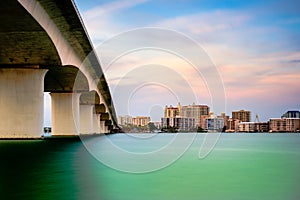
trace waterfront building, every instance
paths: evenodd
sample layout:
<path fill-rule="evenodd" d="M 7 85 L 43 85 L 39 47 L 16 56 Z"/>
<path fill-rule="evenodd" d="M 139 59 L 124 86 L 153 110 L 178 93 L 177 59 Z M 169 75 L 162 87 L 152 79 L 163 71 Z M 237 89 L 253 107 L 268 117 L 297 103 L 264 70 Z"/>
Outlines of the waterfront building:
<path fill-rule="evenodd" d="M 173 107 L 171 104 L 168 108 L 167 104 L 164 111 L 164 117 L 167 118 L 174 118 L 179 115 L 179 108 L 177 107 Z"/>
<path fill-rule="evenodd" d="M 201 117 L 202 116 L 210 115 L 209 114 L 210 110 L 209 106 L 205 105 L 196 105 L 195 103 L 191 104 L 193 105 L 181 106 L 179 102 L 178 106 L 179 110 L 179 116 L 183 117 L 184 118 L 194 118 L 195 120 L 195 127 L 197 127 L 201 126 L 201 121 L 200 123 Z"/>
<path fill-rule="evenodd" d="M 224 126 L 227 127 L 228 125 L 228 121 L 230 117 L 228 116 L 223 112 L 222 112 L 220 116 L 217 117 L 225 119 L 224 120 Z"/>
<path fill-rule="evenodd" d="M 209 117 L 209 115 L 201 115 L 200 118 L 200 127 L 203 129 L 205 129 L 206 125 L 206 119 L 210 118 Z"/>
<path fill-rule="evenodd" d="M 272 118 L 271 120 L 270 118 L 269 124 L 270 128 L 270 132 L 299 132 L 300 128 L 300 118 Z"/>
<path fill-rule="evenodd" d="M 164 112 L 164 118 L 179 118 L 177 117 L 184 118 L 193 118 L 195 122 L 194 121 L 194 126 L 193 128 L 201 127 L 201 116 L 205 116 L 209 115 L 210 108 L 206 105 L 197 105 L 194 103 L 191 105 L 184 105 L 182 106 L 179 102 L 177 106 L 177 107 L 170 106 L 166 106 Z"/>
<path fill-rule="evenodd" d="M 241 121 L 237 119 L 229 118 L 227 123 L 226 132 L 237 132 L 239 129 L 239 124 Z"/>
<path fill-rule="evenodd" d="M 270 127 L 270 132 L 285 132 L 286 130 L 286 120 L 283 120 L 283 118 L 271 118 L 269 121 L 270 126 L 269 129 Z M 286 119 L 285 117 L 284 119 Z"/>
<path fill-rule="evenodd" d="M 286 118 L 286 132 L 299 132 L 300 128 L 300 118 Z"/>
<path fill-rule="evenodd" d="M 176 116 L 176 117 L 171 118 L 167 117 L 167 118 L 165 117 L 161 119 L 162 121 L 162 127 L 169 128 L 175 128 L 179 131 L 185 131 L 183 132 L 190 131 L 194 131 L 195 123 L 195 119 L 193 118 L 188 118 Z"/>
<path fill-rule="evenodd" d="M 118 124 L 121 125 L 128 125 L 132 124 L 132 117 L 128 115 L 124 115 L 126 116 L 118 116 Z"/>
<path fill-rule="evenodd" d="M 238 131 L 241 132 L 255 132 L 255 122 L 240 122 L 238 126 Z"/>
<path fill-rule="evenodd" d="M 242 122 L 250 122 L 251 120 L 251 112 L 246 110 L 242 110 L 238 111 L 232 111 L 232 119 L 237 119 L 241 121 Z"/>
<path fill-rule="evenodd" d="M 269 130 L 269 123 L 267 122 L 240 122 L 238 125 L 238 131 L 241 132 L 268 132 Z"/>
<path fill-rule="evenodd" d="M 281 118 L 300 118 L 300 111 L 287 111 L 286 113 L 281 116 Z"/>
<path fill-rule="evenodd" d="M 205 122 L 204 128 L 205 130 L 216 131 L 222 131 L 224 126 L 224 119 L 222 117 L 216 116 L 218 117 L 214 116 L 212 116 L 207 118 L 206 117 Z"/>
<path fill-rule="evenodd" d="M 268 132 L 269 130 L 269 122 L 255 122 L 255 132 Z"/>
<path fill-rule="evenodd" d="M 138 116 L 133 118 L 132 119 L 132 124 L 138 126 L 144 126 L 148 125 L 151 120 L 150 117 L 146 116 Z"/>

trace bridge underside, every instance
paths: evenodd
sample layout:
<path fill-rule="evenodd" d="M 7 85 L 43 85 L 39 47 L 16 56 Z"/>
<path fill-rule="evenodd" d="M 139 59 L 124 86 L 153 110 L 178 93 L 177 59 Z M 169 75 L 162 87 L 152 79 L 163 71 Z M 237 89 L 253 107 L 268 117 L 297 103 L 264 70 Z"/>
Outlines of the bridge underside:
<path fill-rule="evenodd" d="M 43 132 L 43 92 L 50 92 L 52 101 L 52 129 L 54 135 L 71 135 L 97 133 L 104 133 L 117 126 L 116 117 L 109 90 L 96 55 L 92 54 L 93 49 L 73 2 L 69 0 L 22 0 L 18 1 L 10 0 L 1 0 L 0 5 L 0 118 L 0 138 L 9 138 L 40 137 Z M 41 12 L 49 21 L 44 22 L 45 17 L 38 20 Z M 97 79 L 95 89 L 90 88 Z"/>

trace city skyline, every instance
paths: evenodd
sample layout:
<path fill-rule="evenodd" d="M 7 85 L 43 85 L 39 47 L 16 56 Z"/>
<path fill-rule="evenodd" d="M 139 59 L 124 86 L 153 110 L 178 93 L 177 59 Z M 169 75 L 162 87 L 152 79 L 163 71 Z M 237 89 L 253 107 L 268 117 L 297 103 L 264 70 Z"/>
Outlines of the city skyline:
<path fill-rule="evenodd" d="M 218 114 L 208 111 L 211 109 L 206 105 L 198 105 L 194 104 L 190 105 L 182 105 L 178 103 L 177 107 L 170 106 L 166 106 L 164 110 L 164 114 L 159 122 L 151 120 L 151 116 L 138 116 L 134 117 L 129 115 L 122 116 L 118 116 L 118 123 L 125 131 L 132 132 L 152 132 L 155 130 L 159 130 L 163 132 L 217 132 L 226 132 L 230 133 L 237 132 L 258 132 L 262 133 L 269 132 L 299 132 L 300 124 L 300 111 L 290 110 L 282 114 L 280 118 L 271 118 L 266 121 L 260 121 L 258 115 L 256 115 L 254 120 L 251 120 L 251 111 L 247 110 L 232 111 L 231 117 L 223 113 Z M 137 127 L 144 127 L 138 131 Z"/>
<path fill-rule="evenodd" d="M 158 120 L 154 120 L 148 115 L 136 115 L 134 116 L 126 114 L 127 115 L 119 115 L 116 117 L 121 118 L 126 117 L 133 118 L 142 118 L 146 117 L 149 118 L 149 122 L 160 122 L 162 118 L 166 117 L 169 118 L 183 117 L 188 118 L 194 118 L 199 115 L 214 117 L 224 117 L 222 118 L 228 117 L 228 119 L 237 119 L 241 122 L 267 122 L 272 119 L 295 118 L 300 118 L 300 109 L 291 109 L 287 110 L 279 115 L 268 119 L 264 121 L 260 119 L 259 114 L 253 114 L 251 110 L 247 110 L 243 109 L 239 110 L 232 110 L 229 115 L 223 112 L 219 113 L 213 112 L 208 105 L 202 104 L 198 104 L 192 103 L 194 104 L 182 105 L 179 101 L 176 106 L 170 105 L 166 105 L 162 114 Z M 122 119 L 123 122 L 125 120 L 126 123 L 118 123 L 123 125 L 128 123 L 128 119 Z M 196 109 L 201 108 L 201 111 Z M 191 110 L 187 112 L 188 109 L 193 109 Z"/>
<path fill-rule="evenodd" d="M 260 116 L 261 121 L 266 121 L 270 118 L 277 117 L 288 110 L 299 110 L 299 102 L 300 98 L 298 82 L 300 75 L 299 67 L 300 63 L 300 17 L 299 2 L 291 0 L 287 1 L 193 1 L 149 1 L 145 0 L 123 1 L 106 1 L 77 0 L 75 1 L 95 48 L 104 41 L 122 32 L 141 27 L 159 27 L 174 30 L 182 33 L 195 40 L 206 52 L 216 66 L 223 80 L 226 97 L 226 108 L 223 112 L 227 114 L 232 110 L 247 109 Z M 163 109 L 166 104 L 176 105 L 178 99 L 164 96 L 165 90 L 156 86 L 146 86 L 136 94 L 133 102 L 135 110 L 129 106 L 129 113 L 122 112 L 116 107 L 118 114 L 147 115 L 158 112 L 163 113 Z M 210 105 L 210 97 L 204 84 L 199 81 L 199 77 L 192 77 L 181 62 L 179 67 L 173 63 L 178 63 L 175 57 L 173 62 L 167 63 L 178 72 L 186 71 L 185 75 L 189 83 L 197 83 L 193 89 L 196 93 L 198 101 L 196 103 Z M 116 68 L 105 72 L 110 87 L 114 89 L 121 77 L 120 71 L 125 70 L 124 74 L 132 69 L 129 63 L 134 63 L 135 65 L 144 64 L 138 59 L 145 60 L 142 54 L 136 54 L 127 60 L 122 69 Z M 122 99 L 113 92 L 113 100 L 117 106 Z M 176 88 L 180 88 L 180 83 L 176 80 L 170 80 Z M 156 61 L 166 62 L 162 57 Z M 152 98 L 159 97 L 160 102 Z M 185 105 L 190 102 L 181 102 Z"/>

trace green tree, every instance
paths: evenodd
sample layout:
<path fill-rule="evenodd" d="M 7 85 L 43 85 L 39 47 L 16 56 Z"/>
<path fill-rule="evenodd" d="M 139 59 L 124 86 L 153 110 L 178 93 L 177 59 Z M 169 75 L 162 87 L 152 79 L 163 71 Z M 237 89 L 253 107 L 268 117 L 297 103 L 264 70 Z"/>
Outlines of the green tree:
<path fill-rule="evenodd" d="M 151 122 L 148 124 L 149 131 L 152 132 L 155 130 L 157 130 L 157 127 L 153 124 L 155 123 Z"/>

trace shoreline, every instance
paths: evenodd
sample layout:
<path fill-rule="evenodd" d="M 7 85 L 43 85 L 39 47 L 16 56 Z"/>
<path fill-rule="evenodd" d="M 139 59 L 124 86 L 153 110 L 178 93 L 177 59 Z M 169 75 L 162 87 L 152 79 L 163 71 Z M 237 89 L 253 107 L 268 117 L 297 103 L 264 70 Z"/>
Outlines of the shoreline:
<path fill-rule="evenodd" d="M 0 138 L 0 142 L 2 140 L 81 140 L 81 138 L 89 138 L 98 137 L 106 135 L 117 134 L 121 134 L 119 133 L 107 133 L 105 134 L 96 134 L 76 135 L 59 135 L 51 136 L 31 137 L 33 138 L 25 137 L 20 137 L 4 138 Z M 280 134 L 284 135 L 299 134 L 299 132 L 248 132 L 233 132 L 229 133 L 221 132 L 213 132 L 209 133 L 205 132 L 180 132 L 174 133 L 165 132 L 161 133 L 120 133 L 123 134 L 179 134 L 186 134 L 190 133 L 197 134 L 215 134 L 215 133 L 224 135 L 228 134 L 237 135 L 241 135 L 258 134 L 256 135 L 262 134 L 275 135 Z"/>

